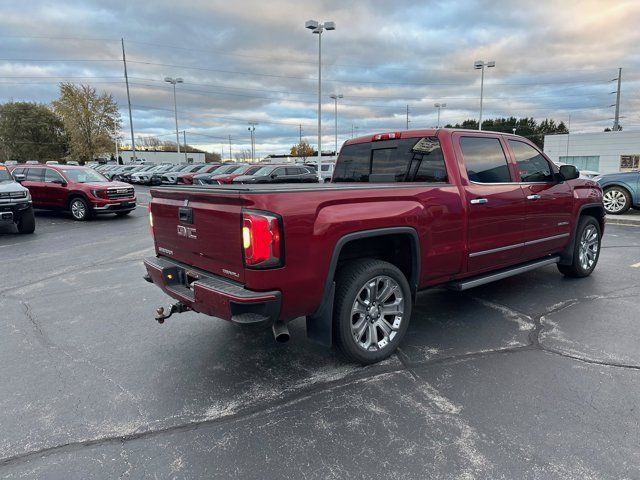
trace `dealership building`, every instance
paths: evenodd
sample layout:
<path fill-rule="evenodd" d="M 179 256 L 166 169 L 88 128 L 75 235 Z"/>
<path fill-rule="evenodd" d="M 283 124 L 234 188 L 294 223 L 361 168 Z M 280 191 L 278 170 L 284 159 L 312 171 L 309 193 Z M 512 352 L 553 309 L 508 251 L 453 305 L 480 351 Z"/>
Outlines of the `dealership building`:
<path fill-rule="evenodd" d="M 544 139 L 544 151 L 550 159 L 556 162 L 576 165 L 577 169 L 597 171 L 604 174 L 638 170 L 640 166 L 640 131 L 619 131 L 615 132 L 604 132 L 546 135 Z"/>
<path fill-rule="evenodd" d="M 205 152 L 183 152 L 179 153 L 175 152 L 144 150 L 136 150 L 136 158 L 138 162 L 159 164 L 201 163 L 205 163 Z M 132 150 L 120 150 L 119 153 L 125 164 L 132 163 L 134 160 Z"/>

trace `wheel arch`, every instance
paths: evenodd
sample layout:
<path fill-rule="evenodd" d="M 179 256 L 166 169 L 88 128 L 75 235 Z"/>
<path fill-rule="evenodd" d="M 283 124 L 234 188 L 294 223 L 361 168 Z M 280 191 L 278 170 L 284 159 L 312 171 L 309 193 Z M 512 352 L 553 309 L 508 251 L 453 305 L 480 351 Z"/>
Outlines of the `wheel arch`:
<path fill-rule="evenodd" d="M 589 203 L 580 206 L 576 220 L 573 226 L 569 244 L 567 246 L 560 255 L 560 260 L 558 263 L 562 265 L 568 265 L 572 263 L 575 246 L 575 239 L 580 217 L 585 216 L 592 216 L 597 220 L 600 226 L 601 232 L 604 232 L 605 222 L 605 211 L 602 203 Z"/>
<path fill-rule="evenodd" d="M 409 245 L 408 264 L 400 261 L 400 265 L 393 261 L 389 262 L 397 266 L 407 277 L 414 300 L 417 291 L 420 275 L 420 245 L 417 231 L 412 227 L 388 227 L 376 229 L 353 232 L 340 237 L 334 247 L 319 307 L 314 314 L 306 317 L 307 329 L 307 336 L 318 343 L 328 346 L 332 345 L 332 333 L 333 307 L 335 291 L 335 276 L 340 264 L 340 260 L 346 260 L 341 255 L 367 243 L 371 244 L 384 238 L 385 242 L 396 242 L 400 239 Z M 362 255 L 354 257 L 350 256 L 346 259 L 363 258 L 371 257 L 370 250 L 364 249 Z M 389 261 L 389 255 L 385 259 L 374 255 L 372 258 L 378 258 Z"/>

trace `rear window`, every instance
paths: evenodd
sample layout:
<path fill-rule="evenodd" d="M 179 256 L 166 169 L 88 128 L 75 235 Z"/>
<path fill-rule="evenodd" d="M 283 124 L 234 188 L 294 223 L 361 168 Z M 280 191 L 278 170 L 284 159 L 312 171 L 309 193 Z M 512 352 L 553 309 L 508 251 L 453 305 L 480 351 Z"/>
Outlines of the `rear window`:
<path fill-rule="evenodd" d="M 437 137 L 415 138 L 358 144 L 344 146 L 335 167 L 333 182 L 447 182 L 448 178 L 440 145 Z"/>

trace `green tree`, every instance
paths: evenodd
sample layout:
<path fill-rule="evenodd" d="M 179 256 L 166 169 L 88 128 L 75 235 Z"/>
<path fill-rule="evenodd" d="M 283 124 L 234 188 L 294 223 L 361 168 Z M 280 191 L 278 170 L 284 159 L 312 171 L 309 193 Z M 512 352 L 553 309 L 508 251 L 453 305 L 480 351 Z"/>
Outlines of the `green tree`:
<path fill-rule="evenodd" d="M 30 160 L 44 161 L 49 160 L 58 160 L 65 156 L 67 149 L 67 141 L 62 121 L 54 113 L 51 109 L 44 105 L 30 102 L 9 102 L 0 105 L 0 160 L 4 161 L 11 160 L 25 161 Z"/>
<path fill-rule="evenodd" d="M 88 85 L 76 85 L 69 83 L 61 83 L 60 88 L 60 98 L 53 102 L 54 111 L 61 117 L 69 137 L 70 149 L 70 157 L 82 161 L 89 161 L 94 159 L 98 154 L 113 150 L 116 137 L 121 127 L 121 121 L 118 107 L 112 96 L 105 92 L 98 94 L 95 88 Z"/>

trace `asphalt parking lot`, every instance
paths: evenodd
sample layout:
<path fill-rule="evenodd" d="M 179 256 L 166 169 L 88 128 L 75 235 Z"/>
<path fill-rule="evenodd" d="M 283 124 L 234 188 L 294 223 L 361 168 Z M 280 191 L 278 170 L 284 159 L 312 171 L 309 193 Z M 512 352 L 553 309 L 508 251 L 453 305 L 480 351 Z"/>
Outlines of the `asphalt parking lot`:
<path fill-rule="evenodd" d="M 384 363 L 364 368 L 305 340 L 303 320 L 293 322 L 289 344 L 276 345 L 269 331 L 242 330 L 231 324 L 192 313 L 177 315 L 161 326 L 152 319 L 155 307 L 169 302 L 159 289 L 143 281 L 142 257 L 153 254 L 145 207 L 126 218 L 105 217 L 79 224 L 62 214 L 38 213 L 36 235 L 22 236 L 0 229 L 0 478 L 444 478 L 640 479 L 640 227 L 608 225 L 599 264 L 593 276 L 580 280 L 565 279 L 553 266 L 459 294 L 439 289 L 422 293 L 400 353 Z M 148 189 L 140 189 L 139 202 L 148 202 Z"/>

